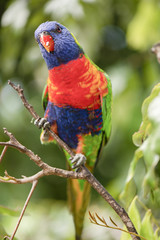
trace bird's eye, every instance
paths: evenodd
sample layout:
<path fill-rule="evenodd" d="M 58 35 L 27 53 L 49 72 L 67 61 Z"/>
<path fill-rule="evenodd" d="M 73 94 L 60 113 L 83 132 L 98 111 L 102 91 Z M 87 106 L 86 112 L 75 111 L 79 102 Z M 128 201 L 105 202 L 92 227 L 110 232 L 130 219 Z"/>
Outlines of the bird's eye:
<path fill-rule="evenodd" d="M 62 31 L 61 27 L 58 25 L 56 27 L 56 32 L 61 33 Z"/>
<path fill-rule="evenodd" d="M 46 31 L 43 31 L 44 36 L 45 35 L 46 35 L 50 34 Z"/>

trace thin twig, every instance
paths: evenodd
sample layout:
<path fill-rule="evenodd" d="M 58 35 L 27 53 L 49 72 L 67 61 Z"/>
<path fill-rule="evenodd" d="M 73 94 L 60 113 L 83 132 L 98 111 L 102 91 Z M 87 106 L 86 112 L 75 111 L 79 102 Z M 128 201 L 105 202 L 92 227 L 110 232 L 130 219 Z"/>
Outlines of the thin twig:
<path fill-rule="evenodd" d="M 33 193 L 37 185 L 38 181 L 36 180 L 37 181 L 33 181 L 32 186 L 32 187 L 26 200 L 23 208 L 19 218 L 17 224 L 11 237 L 10 236 L 10 240 L 13 240 L 15 235 L 17 231 L 23 216 L 30 200 Z"/>
<path fill-rule="evenodd" d="M 8 146 L 4 146 L 4 147 L 0 156 L 0 164 L 7 150 Z"/>
<path fill-rule="evenodd" d="M 89 218 L 91 222 L 92 223 L 99 226 L 108 228 L 117 230 L 127 233 L 131 235 L 131 234 L 135 236 L 144 239 L 142 240 L 147 240 L 147 239 L 139 235 L 134 232 L 130 232 L 117 226 L 117 224 L 113 221 L 111 217 L 109 217 L 111 222 L 116 226 L 114 227 L 115 226 L 110 226 L 108 225 L 103 217 L 101 218 L 96 212 L 95 215 L 89 211 L 89 214 L 90 218 Z M 97 222 L 96 217 L 98 218 L 101 223 Z"/>

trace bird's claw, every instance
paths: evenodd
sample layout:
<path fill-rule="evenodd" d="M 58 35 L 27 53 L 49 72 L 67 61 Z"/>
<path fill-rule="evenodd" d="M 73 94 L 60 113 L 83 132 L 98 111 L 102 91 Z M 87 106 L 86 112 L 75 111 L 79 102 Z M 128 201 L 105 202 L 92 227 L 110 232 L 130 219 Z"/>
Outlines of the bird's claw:
<path fill-rule="evenodd" d="M 83 165 L 85 164 L 86 160 L 86 158 L 83 154 L 79 153 L 77 154 L 73 157 L 69 158 L 69 159 L 71 162 L 72 165 L 73 163 L 72 168 L 73 169 L 77 168 L 76 169 L 76 171 L 79 171 L 79 168 Z"/>
<path fill-rule="evenodd" d="M 46 130 L 50 128 L 50 124 L 47 120 L 46 118 L 39 118 L 34 121 L 34 125 L 38 126 L 39 129 L 44 128 L 42 129 Z"/>

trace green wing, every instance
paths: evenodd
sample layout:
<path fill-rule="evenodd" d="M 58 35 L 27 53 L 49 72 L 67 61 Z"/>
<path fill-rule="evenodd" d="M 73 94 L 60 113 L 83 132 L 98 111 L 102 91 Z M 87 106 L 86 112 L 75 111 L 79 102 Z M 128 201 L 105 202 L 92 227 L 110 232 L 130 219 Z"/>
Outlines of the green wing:
<path fill-rule="evenodd" d="M 100 147 L 99 148 L 95 165 L 95 167 L 98 162 L 101 154 L 101 152 L 105 144 L 107 144 L 108 141 L 111 133 L 111 129 L 112 121 L 111 123 L 112 111 L 112 89 L 111 82 L 109 76 L 105 73 L 104 73 L 107 80 L 108 86 L 107 84 L 108 90 L 108 94 L 104 97 L 102 99 L 102 113 L 103 127 L 102 131 Z"/>
<path fill-rule="evenodd" d="M 48 101 L 48 86 L 47 83 L 43 91 L 42 98 L 42 102 L 44 110 L 45 111 L 47 107 Z M 41 134 L 40 139 L 42 144 L 45 144 L 49 142 L 50 141 L 49 138 L 49 134 L 45 132 L 44 132 L 43 128 Z"/>
<path fill-rule="evenodd" d="M 46 110 L 46 109 L 48 102 L 48 86 L 46 83 L 46 85 L 43 92 L 42 97 L 42 101 L 44 110 Z"/>
<path fill-rule="evenodd" d="M 111 126 L 112 108 L 112 90 L 111 81 L 108 75 L 100 68 L 85 54 L 86 58 L 88 58 L 92 64 L 96 67 L 98 71 L 103 72 L 106 78 L 107 84 L 108 82 L 107 88 L 108 86 L 108 94 L 104 97 L 102 99 L 102 110 L 103 128 L 103 134 L 101 148 L 108 142 L 111 132 Z"/>
<path fill-rule="evenodd" d="M 111 125 L 112 109 L 112 89 L 111 82 L 109 76 L 105 73 L 104 73 L 106 77 L 108 83 L 107 88 L 108 86 L 108 93 L 104 98 L 103 96 L 102 103 L 102 111 L 103 127 L 103 131 L 104 135 L 103 137 L 104 139 L 103 140 L 105 145 L 107 143 L 111 133 Z"/>

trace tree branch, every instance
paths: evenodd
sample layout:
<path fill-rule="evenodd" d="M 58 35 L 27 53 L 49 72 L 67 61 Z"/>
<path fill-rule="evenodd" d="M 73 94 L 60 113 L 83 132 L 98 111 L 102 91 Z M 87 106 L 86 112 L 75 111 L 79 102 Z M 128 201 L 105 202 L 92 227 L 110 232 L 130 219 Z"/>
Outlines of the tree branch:
<path fill-rule="evenodd" d="M 71 178 L 84 179 L 89 182 L 92 187 L 103 197 L 120 217 L 123 222 L 127 228 L 129 232 L 133 232 L 133 233 L 137 234 L 137 232 L 131 220 L 126 212 L 115 200 L 106 190 L 93 175 L 85 166 L 82 166 L 80 172 L 69 171 L 52 167 L 43 162 L 39 156 L 34 154 L 33 152 L 25 147 L 16 140 L 14 136 L 5 129 L 4 128 L 5 133 L 9 136 L 10 140 L 8 143 L 0 142 L 0 145 L 9 146 L 13 147 L 24 153 L 39 166 L 42 170 L 36 174 L 30 177 L 25 177 L 22 179 L 13 179 L 13 178 L 9 176 L 4 176 L 6 177 L 0 179 L 1 182 L 17 183 L 21 183 L 32 182 L 46 175 L 55 175 L 66 178 Z M 35 119 L 39 119 L 40 118 L 33 108 L 28 102 L 25 97 L 23 93 L 23 90 L 19 85 L 17 86 L 13 83 L 10 81 L 8 81 L 9 85 L 10 85 L 16 90 L 22 101 L 24 105 L 30 113 Z M 64 148 L 70 155 L 72 158 L 75 154 L 72 151 L 55 133 L 50 130 L 49 131 L 49 132 L 52 136 L 62 148 Z M 140 240 L 141 239 L 137 236 L 131 234 L 132 239 L 136 240 Z"/>

